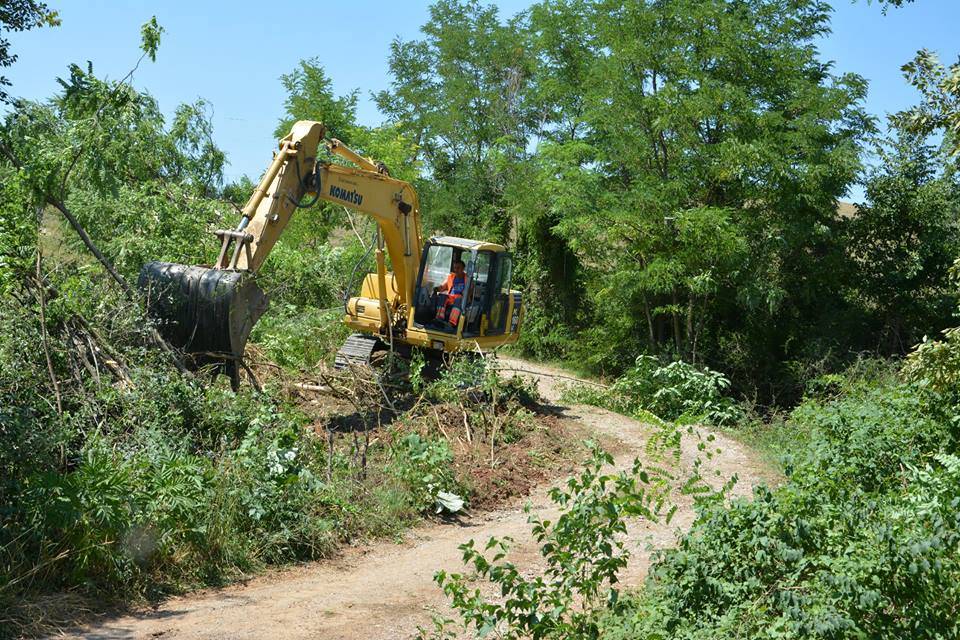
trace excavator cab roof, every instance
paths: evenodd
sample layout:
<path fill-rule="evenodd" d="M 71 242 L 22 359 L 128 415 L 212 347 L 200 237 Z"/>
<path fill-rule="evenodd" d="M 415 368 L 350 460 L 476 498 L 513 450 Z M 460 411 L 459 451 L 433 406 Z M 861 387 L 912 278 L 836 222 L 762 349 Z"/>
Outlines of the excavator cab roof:
<path fill-rule="evenodd" d="M 498 252 L 503 252 L 507 250 L 503 245 L 487 242 L 450 236 L 436 236 L 430 238 L 429 244 L 452 246 L 461 249 Z"/>

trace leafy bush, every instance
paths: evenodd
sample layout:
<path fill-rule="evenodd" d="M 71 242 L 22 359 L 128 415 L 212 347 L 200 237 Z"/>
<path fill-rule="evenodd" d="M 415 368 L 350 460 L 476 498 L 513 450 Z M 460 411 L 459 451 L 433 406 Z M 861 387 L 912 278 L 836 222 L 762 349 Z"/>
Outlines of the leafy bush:
<path fill-rule="evenodd" d="M 386 451 L 376 449 L 369 479 L 358 481 L 351 456 L 329 449 L 302 412 L 280 399 L 244 390 L 235 394 L 224 385 L 178 375 L 159 354 L 146 348 L 141 315 L 100 284 L 66 274 L 42 324 L 36 304 L 13 304 L 13 295 L 28 296 L 32 290 L 21 286 L 1 299 L 11 312 L 0 315 L 0 584 L 0 606 L 5 630 L 22 619 L 32 598 L 58 589 L 100 600 L 133 599 L 202 584 L 218 583 L 266 564 L 321 557 L 349 537 L 393 533 L 418 515 L 409 498 L 410 488 L 386 470 Z M 127 367 L 122 377 L 105 365 L 103 349 L 109 347 L 114 361 Z M 49 344 L 52 373 L 44 357 L 44 335 Z M 83 357 L 97 344 L 97 360 Z M 77 333 L 85 325 L 96 333 Z"/>
<path fill-rule="evenodd" d="M 463 546 L 465 560 L 477 574 L 498 586 L 502 597 L 488 601 L 465 574 L 437 574 L 460 619 L 460 628 L 510 638 L 685 638 L 706 640 L 734 637 L 821 638 L 872 637 L 946 638 L 958 635 L 956 612 L 960 606 L 960 514 L 960 442 L 953 393 L 936 394 L 925 381 L 912 382 L 869 360 L 843 377 L 831 376 L 811 385 L 817 393 L 792 412 L 785 427 L 805 435 L 791 440 L 794 450 L 783 450 L 786 481 L 776 488 L 756 487 L 752 497 L 728 501 L 723 490 L 698 498 L 698 516 L 690 532 L 680 536 L 677 548 L 656 552 L 644 590 L 622 596 L 615 587 L 617 572 L 627 563 L 612 532 L 623 531 L 625 517 L 644 502 L 643 494 L 619 493 L 619 479 L 610 493 L 591 489 L 604 486 L 596 458 L 579 479 L 553 495 L 565 509 L 555 525 L 534 521 L 534 534 L 548 565 L 544 575 L 527 576 L 505 559 L 507 543 L 490 540 L 491 559 L 470 544 Z M 453 637 L 453 621 L 438 619 L 432 637 Z"/>
<path fill-rule="evenodd" d="M 607 615 L 601 624 L 607 638 L 661 637 L 726 638 L 739 634 L 745 637 L 898 637 L 931 638 L 953 637 L 956 633 L 955 611 L 960 601 L 957 578 L 960 572 L 954 549 L 960 540 L 960 523 L 953 507 L 960 498 L 955 458 L 940 458 L 936 467 L 908 474 L 911 488 L 905 496 L 879 500 L 859 493 L 832 500 L 801 490 L 756 491 L 752 501 L 738 501 L 728 508 L 717 508 L 705 516 L 675 551 L 665 553 L 653 567 L 647 588 L 630 603 L 631 616 Z"/>
<path fill-rule="evenodd" d="M 410 489 L 409 499 L 417 512 L 432 509 L 437 513 L 446 512 L 455 513 L 463 509 L 464 501 L 458 496 L 464 492 L 456 481 L 452 468 L 453 457 L 446 441 L 425 439 L 416 433 L 409 433 L 393 445 L 392 452 L 395 472 Z"/>
<path fill-rule="evenodd" d="M 251 339 L 270 361 L 283 366 L 298 369 L 310 369 L 324 362 L 331 362 L 351 330 L 343 323 L 343 309 L 338 307 L 324 310 L 309 306 L 299 307 L 289 304 L 271 304 L 270 308 L 253 329 Z"/>
<path fill-rule="evenodd" d="M 699 368 L 679 360 L 664 365 L 654 356 L 642 355 L 636 359 L 634 367 L 617 379 L 610 387 L 601 390 L 585 385 L 575 387 L 567 394 L 571 400 L 595 404 L 623 413 L 633 415 L 644 412 L 650 412 L 663 419 L 685 422 L 705 421 L 717 425 L 731 424 L 743 416 L 734 400 L 722 394 L 729 386 L 729 380 L 720 373 L 704 367 Z"/>
<path fill-rule="evenodd" d="M 679 548 L 658 554 L 645 590 L 630 598 L 625 618 L 622 611 L 602 614 L 601 626 L 607 638 L 659 637 L 724 638 L 739 634 L 746 637 L 951 637 L 956 634 L 955 611 L 960 602 L 960 566 L 954 553 L 960 540 L 960 521 L 953 506 L 960 504 L 956 451 L 959 438 L 951 420 L 932 408 L 931 399 L 917 386 L 884 376 L 878 380 L 863 379 L 846 385 L 840 397 L 809 400 L 792 413 L 789 427 L 807 433 L 798 452 L 784 452 L 787 483 L 775 489 L 757 488 L 752 499 L 712 505 L 702 512 L 691 532 L 680 539 Z"/>
<path fill-rule="evenodd" d="M 461 545 L 464 564 L 473 568 L 479 578 L 488 580 L 497 586 L 501 598 L 494 601 L 485 598 L 479 589 L 471 586 L 474 577 L 465 574 L 440 571 L 434 576 L 461 619 L 460 628 L 483 637 L 493 633 L 500 639 L 596 637 L 596 622 L 589 607 L 618 602 L 617 573 L 627 564 L 629 553 L 625 546 L 626 517 L 637 516 L 653 519 L 662 516 L 669 522 L 673 510 L 666 509 L 656 478 L 636 461 L 631 471 L 612 474 L 603 472 L 614 461 L 609 454 L 594 446 L 591 458 L 579 475 L 568 480 L 565 486 L 551 488 L 550 498 L 563 511 L 555 522 L 530 516 L 533 535 L 547 564 L 543 576 L 528 577 L 506 559 L 512 540 L 490 538 L 481 552 L 473 540 Z M 421 630 L 421 637 L 444 638 L 455 637 L 453 621 L 435 617 L 433 633 Z"/>

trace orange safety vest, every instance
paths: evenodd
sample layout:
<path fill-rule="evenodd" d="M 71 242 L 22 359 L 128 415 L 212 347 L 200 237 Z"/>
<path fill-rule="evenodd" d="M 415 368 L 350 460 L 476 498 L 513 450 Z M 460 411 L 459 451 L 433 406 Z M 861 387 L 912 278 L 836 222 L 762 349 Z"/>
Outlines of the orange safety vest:
<path fill-rule="evenodd" d="M 450 273 L 443 285 L 447 291 L 447 297 L 443 306 L 437 311 L 437 318 L 442 319 L 449 308 L 457 302 L 462 296 L 465 288 L 466 276 L 457 277 L 455 273 Z M 454 308 L 450 310 L 449 321 L 451 325 L 456 326 L 460 316 L 460 309 Z M 460 280 L 459 285 L 457 282 L 458 278 Z"/>

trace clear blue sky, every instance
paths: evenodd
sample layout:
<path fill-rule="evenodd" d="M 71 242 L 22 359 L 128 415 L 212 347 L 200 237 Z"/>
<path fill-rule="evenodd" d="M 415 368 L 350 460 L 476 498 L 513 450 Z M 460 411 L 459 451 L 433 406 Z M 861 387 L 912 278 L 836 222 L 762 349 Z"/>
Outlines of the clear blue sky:
<path fill-rule="evenodd" d="M 134 83 L 152 92 L 166 113 L 171 113 L 177 104 L 203 98 L 212 105 L 216 140 L 229 156 L 228 180 L 247 174 L 256 179 L 268 163 L 274 144 L 273 131 L 283 107 L 284 96 L 278 77 L 294 68 L 299 59 L 316 56 L 323 63 L 338 93 L 360 88 L 359 120 L 372 125 L 383 120 L 370 98 L 370 93 L 387 87 L 389 81 L 387 63 L 390 42 L 396 37 L 414 39 L 428 16 L 428 2 L 380 1 L 326 2 L 175 0 L 160 3 L 143 0 L 75 0 L 71 2 L 46 1 L 62 15 L 61 27 L 10 35 L 14 51 L 20 55 L 19 63 L 4 72 L 13 81 L 12 95 L 41 100 L 57 91 L 56 76 L 65 76 L 68 63 L 91 60 L 97 73 L 116 79 L 125 75 L 139 56 L 139 26 L 155 14 L 165 30 L 156 63 L 143 62 Z M 863 75 L 870 83 L 868 110 L 879 117 L 915 103 L 918 96 L 903 80 L 899 67 L 923 46 L 938 52 L 945 62 L 955 61 L 960 50 L 960 0 L 924 0 L 883 15 L 879 7 L 864 0 L 834 0 L 833 33 L 819 43 L 822 59 L 835 61 L 837 73 L 851 71 Z M 504 0 L 497 2 L 503 16 L 513 15 L 530 4 L 528 0 Z"/>

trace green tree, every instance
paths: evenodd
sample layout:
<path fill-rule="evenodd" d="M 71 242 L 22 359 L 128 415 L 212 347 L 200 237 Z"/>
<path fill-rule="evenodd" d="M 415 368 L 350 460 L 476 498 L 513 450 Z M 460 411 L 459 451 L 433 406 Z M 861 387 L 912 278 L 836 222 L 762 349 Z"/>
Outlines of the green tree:
<path fill-rule="evenodd" d="M 423 39 L 410 42 L 397 40 L 391 44 L 390 69 L 393 76 L 390 89 L 376 94 L 377 105 L 417 145 L 418 155 L 432 179 L 425 191 L 431 225 L 457 235 L 482 236 L 501 241 L 508 237 L 511 225 L 505 194 L 515 163 L 524 157 L 527 144 L 528 121 L 523 96 L 530 71 L 523 35 L 518 18 L 502 24 L 495 6 L 483 6 L 477 1 L 442 0 L 431 6 L 429 22 L 422 27 Z"/>
<path fill-rule="evenodd" d="M 926 49 L 920 49 L 912 60 L 903 65 L 902 70 L 908 82 L 918 90 L 922 97 L 922 103 L 897 115 L 899 124 L 918 134 L 943 133 L 945 144 L 952 157 L 960 153 L 960 63 L 944 65 L 937 54 Z M 879 0 L 885 14 L 890 7 L 900 8 L 915 1 L 913 0 Z"/>
<path fill-rule="evenodd" d="M 58 12 L 49 10 L 46 4 L 35 0 L 5 0 L 0 6 L 0 68 L 9 67 L 17 61 L 18 56 L 10 51 L 10 41 L 3 36 L 3 32 L 20 32 L 43 26 L 58 26 L 60 22 Z M 0 104 L 10 102 L 10 97 L 4 88 L 12 85 L 6 76 L 0 75 Z"/>
<path fill-rule="evenodd" d="M 280 81 L 287 94 L 284 107 L 284 113 L 275 130 L 275 134 L 279 139 L 288 134 L 293 124 L 299 120 L 315 120 L 325 124 L 331 136 L 350 144 L 352 135 L 357 126 L 356 111 L 359 92 L 356 88 L 345 95 L 339 97 L 334 94 L 332 82 L 317 57 L 300 61 L 294 70 L 281 76 Z"/>
<path fill-rule="evenodd" d="M 67 209 L 118 271 L 129 278 L 134 277 L 144 262 L 155 258 L 200 264 L 209 259 L 214 243 L 208 228 L 228 210 L 209 197 L 219 190 L 225 157 L 213 142 L 209 116 L 203 102 L 178 107 L 168 127 L 155 100 L 125 83 L 98 79 L 89 63 L 85 69 L 71 64 L 69 78 L 60 79 L 61 93 L 47 103 L 21 101 L 0 127 L 0 141 L 10 161 L 4 169 L 13 173 L 31 197 L 20 201 L 21 220 L 33 218 L 38 223 L 32 209 L 38 204 L 57 204 Z M 79 249 L 80 241 L 72 234 L 69 238 Z"/>
<path fill-rule="evenodd" d="M 872 171 L 866 181 L 867 204 L 860 206 L 845 231 L 847 250 L 859 269 L 855 285 L 862 304 L 877 310 L 877 319 L 883 326 L 880 331 L 883 351 L 890 353 L 903 353 L 916 344 L 923 335 L 933 334 L 948 324 L 955 301 L 953 287 L 949 280 L 949 268 L 960 251 L 960 229 L 956 226 L 960 215 L 960 192 L 954 169 L 924 137 L 898 129 L 895 138 L 884 143 L 879 150 L 879 166 Z"/>
<path fill-rule="evenodd" d="M 585 333 L 585 354 L 599 366 L 625 367 L 624 354 L 653 351 L 728 361 L 736 357 L 748 368 L 763 360 L 780 361 L 792 356 L 785 347 L 807 341 L 827 308 L 834 315 L 841 300 L 825 300 L 842 270 L 843 253 L 837 239 L 836 201 L 857 176 L 861 136 L 872 126 L 860 107 L 866 84 L 857 76 L 832 77 L 829 64 L 819 61 L 810 42 L 829 28 L 828 15 L 820 3 L 746 0 L 736 2 L 673 0 L 648 4 L 610 1 L 596 4 L 549 2 L 534 7 L 531 21 L 551 73 L 538 96 L 583 95 L 583 101 L 555 98 L 531 111 L 552 114 L 544 129 L 563 146 L 579 149 L 580 169 L 595 176 L 597 187 L 579 203 L 565 207 L 556 228 L 588 267 L 594 329 Z M 566 35 L 574 24 L 588 25 L 589 34 L 572 42 Z"/>
<path fill-rule="evenodd" d="M 288 134 L 293 124 L 299 120 L 310 120 L 322 122 L 327 127 L 327 135 L 338 139 L 360 152 L 386 164 L 393 176 L 413 182 L 418 176 L 415 147 L 412 142 L 398 127 L 391 125 L 370 127 L 359 124 L 357 120 L 357 104 L 359 91 L 355 89 L 342 96 L 335 95 L 332 82 L 317 58 L 299 61 L 297 68 L 280 78 L 287 95 L 283 114 L 274 133 L 279 138 Z"/>
<path fill-rule="evenodd" d="M 905 64 L 902 68 L 907 81 L 920 92 L 923 101 L 915 107 L 897 115 L 897 120 L 917 133 L 926 134 L 942 132 L 944 136 L 944 144 L 953 157 L 960 152 L 960 63 L 944 65 L 935 53 L 924 49 L 919 51 L 913 60 Z"/>
<path fill-rule="evenodd" d="M 579 234 L 563 234 L 559 225 L 568 212 L 590 208 L 602 194 L 600 176 L 590 168 L 597 152 L 589 142 L 590 130 L 586 117 L 593 67 L 597 58 L 594 31 L 583 27 L 589 20 L 588 3 L 577 0 L 573 2 L 545 2 L 532 6 L 526 25 L 528 48 L 533 61 L 525 98 L 532 127 L 531 132 L 534 152 L 528 162 L 515 164 L 507 195 L 516 225 L 517 272 L 519 281 L 534 302 L 527 307 L 521 346 L 542 358 L 563 356 L 575 342 L 577 329 L 587 324 L 585 271 L 579 254 L 574 248 Z"/>
<path fill-rule="evenodd" d="M 426 169 L 426 189 L 434 225 L 515 242 L 521 283 L 531 295 L 523 345 L 546 356 L 566 353 L 597 368 L 617 370 L 629 366 L 638 352 L 653 352 L 733 365 L 738 374 L 768 379 L 784 373 L 781 363 L 762 371 L 757 364 L 805 358 L 846 334 L 837 328 L 853 311 L 838 292 L 851 269 L 840 241 L 836 202 L 858 176 L 860 145 L 873 124 L 861 108 L 867 84 L 856 75 L 835 76 L 817 56 L 813 41 L 829 29 L 828 7 L 813 0 L 785 3 L 772 0 L 668 0 L 652 3 L 547 0 L 503 22 L 494 7 L 446 0 L 434 4 L 421 40 L 394 43 L 391 59 L 392 86 L 376 96 L 381 109 L 416 141 Z"/>

